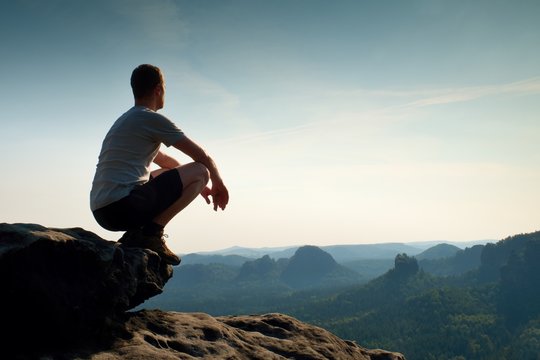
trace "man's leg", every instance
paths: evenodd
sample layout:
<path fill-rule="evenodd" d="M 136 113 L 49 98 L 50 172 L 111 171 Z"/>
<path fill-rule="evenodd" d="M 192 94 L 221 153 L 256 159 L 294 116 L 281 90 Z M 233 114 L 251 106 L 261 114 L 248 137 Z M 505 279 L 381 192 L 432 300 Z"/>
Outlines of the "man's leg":
<path fill-rule="evenodd" d="M 178 167 L 177 169 L 183 184 L 183 191 L 181 197 L 162 213 L 156 216 L 153 220 L 153 222 L 163 227 L 165 227 L 177 214 L 191 203 L 201 192 L 206 186 L 209 180 L 209 173 L 206 167 L 202 163 L 194 162 Z"/>
<path fill-rule="evenodd" d="M 128 245 L 147 248 L 157 252 L 168 264 L 177 265 L 180 263 L 180 259 L 166 245 L 164 239 L 164 228 L 172 218 L 193 201 L 201 192 L 205 187 L 209 180 L 209 174 L 207 168 L 201 164 L 196 162 L 175 168 L 178 173 L 183 187 L 181 195 L 174 203 L 146 224 L 141 229 L 126 233 L 119 241 Z M 154 181 L 159 181 L 159 176 L 168 170 L 159 169 L 151 173 L 153 177 L 158 178 Z"/>

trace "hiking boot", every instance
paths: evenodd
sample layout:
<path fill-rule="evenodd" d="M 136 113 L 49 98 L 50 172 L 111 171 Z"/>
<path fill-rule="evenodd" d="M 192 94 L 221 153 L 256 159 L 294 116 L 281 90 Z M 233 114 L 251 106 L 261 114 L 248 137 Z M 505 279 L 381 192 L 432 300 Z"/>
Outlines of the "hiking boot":
<path fill-rule="evenodd" d="M 180 258 L 176 255 L 165 245 L 165 241 L 163 238 L 168 236 L 160 232 L 150 235 L 145 235 L 141 229 L 127 230 L 118 241 L 120 243 L 124 246 L 129 247 L 147 248 L 158 253 L 167 264 L 176 265 L 180 264 Z"/>
<path fill-rule="evenodd" d="M 154 235 L 144 236 L 144 243 L 143 247 L 147 248 L 154 251 L 158 253 L 167 264 L 175 265 L 179 265 L 181 261 L 179 257 L 175 254 L 166 246 L 165 242 L 164 237 L 168 237 L 162 233 L 159 233 Z"/>
<path fill-rule="evenodd" d="M 132 229 L 127 231 L 126 231 L 118 241 L 118 242 L 127 247 L 142 247 L 142 237 L 141 230 L 139 229 Z"/>

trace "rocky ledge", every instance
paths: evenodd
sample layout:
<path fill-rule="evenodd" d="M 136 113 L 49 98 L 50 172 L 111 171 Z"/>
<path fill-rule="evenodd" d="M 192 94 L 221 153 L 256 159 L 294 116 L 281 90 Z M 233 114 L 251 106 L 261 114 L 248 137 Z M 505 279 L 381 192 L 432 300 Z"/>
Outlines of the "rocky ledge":
<path fill-rule="evenodd" d="M 381 350 L 367 350 L 352 342 L 340 339 L 327 331 L 281 314 L 222 317 L 212 317 L 206 314 L 153 311 L 126 312 L 147 299 L 162 292 L 163 287 L 172 274 L 173 268 L 162 261 L 158 254 L 148 249 L 125 248 L 113 241 L 108 241 L 80 228 L 54 229 L 32 224 L 0 224 L 0 306 L 3 334 L 0 338 L 0 353 L 10 359 L 191 359 L 195 358 L 224 359 L 404 359 L 403 355 Z"/>

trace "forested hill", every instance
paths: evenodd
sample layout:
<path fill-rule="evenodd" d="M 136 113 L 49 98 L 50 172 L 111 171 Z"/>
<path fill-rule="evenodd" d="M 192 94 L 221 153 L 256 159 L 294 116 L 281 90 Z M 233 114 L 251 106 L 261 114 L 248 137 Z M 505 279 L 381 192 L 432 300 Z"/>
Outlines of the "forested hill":
<path fill-rule="evenodd" d="M 502 274 L 500 270 L 502 268 L 510 261 L 514 264 L 517 259 L 525 260 L 526 253 L 533 251 L 528 247 L 540 241 L 540 231 L 532 233 L 515 235 L 502 240 L 494 244 L 487 244 L 483 250 L 481 256 L 481 264 L 479 274 L 479 280 L 484 282 L 495 281 L 499 280 Z M 540 257 L 537 257 L 537 263 L 540 258 Z M 527 260 L 532 261 L 532 259 Z"/>
<path fill-rule="evenodd" d="M 410 359 L 536 359 L 540 351 L 540 261 L 540 232 L 513 236 L 493 244 L 475 246 L 457 251 L 454 256 L 443 257 L 456 249 L 444 247 L 427 252 L 429 259 L 420 260 L 403 253 L 394 258 L 383 275 L 363 285 L 357 285 L 364 279 L 340 266 L 333 257 L 319 248 L 309 247 L 298 249 L 293 257 L 279 260 L 267 256 L 245 262 L 241 267 L 215 263 L 186 265 L 179 266 L 163 293 L 147 302 L 145 307 L 179 311 L 202 311 L 215 315 L 243 314 L 281 312 L 321 326 L 346 339 L 355 340 L 372 348 L 383 348 L 402 352 Z"/>
<path fill-rule="evenodd" d="M 418 256 L 419 264 L 422 270 L 433 275 L 442 276 L 451 276 L 460 275 L 479 268 L 481 264 L 481 255 L 485 246 L 483 245 L 477 245 L 463 250 L 457 249 L 452 256 L 442 257 L 437 258 L 433 256 L 433 252 L 428 253 L 429 256 Z M 426 250 L 426 252 L 432 250 L 430 249 Z"/>
<path fill-rule="evenodd" d="M 420 269 L 416 259 L 403 254 L 396 256 L 395 267 L 384 275 L 364 286 L 359 286 L 323 300 L 319 299 L 287 311 L 293 315 L 328 329 L 342 337 L 352 339 L 362 339 L 367 346 L 398 349 L 410 359 L 445 359 L 462 357 L 468 359 L 537 359 L 540 352 L 540 264 L 540 233 L 517 235 L 485 247 L 482 252 L 480 268 L 462 276 L 443 278 L 428 274 Z"/>
<path fill-rule="evenodd" d="M 313 246 L 305 246 L 298 249 L 295 254 L 289 261 L 280 276 L 281 281 L 293 288 L 297 289 L 312 288 L 316 286 L 333 286 L 358 282 L 359 275 L 353 271 L 346 268 L 338 264 L 331 255 L 317 247 Z"/>
<path fill-rule="evenodd" d="M 279 303 L 297 291 L 332 292 L 338 287 L 345 287 L 362 282 L 362 276 L 336 262 L 331 255 L 315 246 L 305 246 L 297 249 L 294 255 L 289 259 L 274 259 L 267 255 L 257 259 L 244 262 L 240 267 L 218 263 L 181 265 L 175 269 L 175 275 L 168 283 L 164 293 L 150 300 L 145 304 L 146 308 L 157 308 L 176 311 L 203 311 L 213 315 L 243 314 L 257 312 L 269 312 Z M 221 261 L 232 259 L 222 257 L 213 259 Z"/>
<path fill-rule="evenodd" d="M 447 244 L 445 243 L 441 243 L 429 248 L 414 257 L 418 260 L 431 260 L 451 257 L 455 255 L 461 249 L 454 245 Z"/>

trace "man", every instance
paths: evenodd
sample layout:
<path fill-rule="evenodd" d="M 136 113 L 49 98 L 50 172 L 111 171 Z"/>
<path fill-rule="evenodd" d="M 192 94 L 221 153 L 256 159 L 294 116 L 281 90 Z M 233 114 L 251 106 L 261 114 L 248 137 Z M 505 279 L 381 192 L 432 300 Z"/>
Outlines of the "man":
<path fill-rule="evenodd" d="M 228 191 L 212 158 L 198 145 L 186 136 L 171 120 L 156 112 L 164 106 L 165 86 L 163 76 L 159 68 L 152 65 L 144 64 L 134 69 L 131 78 L 131 85 L 135 101 L 135 105 L 116 120 L 104 139 L 90 194 L 90 206 L 96 221 L 104 228 L 113 231 L 126 231 L 119 241 L 126 246 L 144 247 L 158 252 L 167 263 L 175 265 L 180 264 L 180 259 L 164 244 L 164 228 L 172 218 L 193 201 L 200 193 L 209 205 L 212 200 L 214 210 L 225 209 L 229 199 Z M 159 150 L 161 143 L 167 146 L 173 146 L 190 157 L 195 161 L 184 165 Z M 159 169 L 150 172 L 150 166 L 152 162 L 158 165 Z M 211 187 L 206 186 L 211 180 Z"/>

